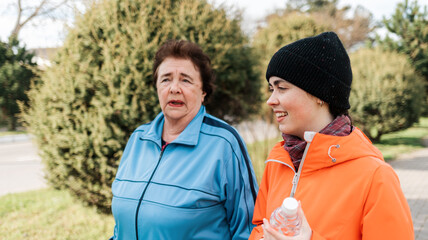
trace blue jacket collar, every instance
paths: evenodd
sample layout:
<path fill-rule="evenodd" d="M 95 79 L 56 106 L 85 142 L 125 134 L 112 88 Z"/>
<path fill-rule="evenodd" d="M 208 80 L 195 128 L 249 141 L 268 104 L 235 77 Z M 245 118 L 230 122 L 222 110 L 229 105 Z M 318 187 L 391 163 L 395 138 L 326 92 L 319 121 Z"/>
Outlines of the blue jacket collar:
<path fill-rule="evenodd" d="M 189 145 L 195 145 L 198 143 L 200 130 L 202 125 L 203 119 L 206 113 L 205 106 L 202 105 L 197 114 L 183 131 L 172 143 L 182 144 Z M 156 116 L 156 117 L 150 124 L 149 128 L 142 138 L 143 139 L 151 140 L 156 142 L 160 144 L 164 122 L 165 121 L 163 111 Z"/>

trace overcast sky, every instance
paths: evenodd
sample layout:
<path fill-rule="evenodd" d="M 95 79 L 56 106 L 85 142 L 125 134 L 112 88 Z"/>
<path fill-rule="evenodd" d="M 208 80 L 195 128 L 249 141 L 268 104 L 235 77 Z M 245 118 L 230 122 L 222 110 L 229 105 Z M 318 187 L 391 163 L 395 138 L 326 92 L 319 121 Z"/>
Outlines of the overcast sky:
<path fill-rule="evenodd" d="M 20 40 L 26 44 L 27 48 L 46 47 L 55 47 L 61 45 L 65 32 L 63 23 L 59 21 L 53 22 L 49 20 L 45 20 L 43 23 L 36 26 L 29 24 L 22 29 L 20 33 Z M 281 0 L 210 0 L 210 2 L 215 2 L 215 5 L 222 3 L 226 4 L 228 6 L 233 5 L 244 10 L 243 21 L 244 28 L 253 29 L 256 25 L 258 20 L 260 20 L 269 13 L 273 12 L 275 8 L 281 8 L 285 7 L 285 1 Z M 339 5 L 351 5 L 353 8 L 358 5 L 361 5 L 368 9 L 374 16 L 375 20 L 381 20 L 383 16 L 388 17 L 392 15 L 396 7 L 397 3 L 405 1 L 403 0 L 339 0 Z M 16 13 L 12 12 L 11 9 L 6 9 L 6 7 L 17 0 L 0 0 L 0 40 L 5 41 L 7 36 L 9 36 L 15 21 Z M 424 6 L 428 6 L 428 0 L 418 0 L 418 4 Z"/>

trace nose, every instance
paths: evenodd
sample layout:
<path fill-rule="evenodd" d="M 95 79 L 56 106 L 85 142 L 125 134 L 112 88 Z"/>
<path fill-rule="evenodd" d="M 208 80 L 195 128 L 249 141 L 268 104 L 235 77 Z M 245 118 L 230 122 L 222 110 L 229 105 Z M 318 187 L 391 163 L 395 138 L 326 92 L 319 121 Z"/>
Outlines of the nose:
<path fill-rule="evenodd" d="M 170 93 L 180 93 L 181 91 L 180 84 L 179 86 L 179 81 L 177 80 L 173 80 L 170 86 Z"/>
<path fill-rule="evenodd" d="M 279 103 L 277 98 L 274 93 L 275 92 L 272 92 L 266 103 L 267 103 L 267 105 L 271 106 L 271 107 L 278 104 Z"/>

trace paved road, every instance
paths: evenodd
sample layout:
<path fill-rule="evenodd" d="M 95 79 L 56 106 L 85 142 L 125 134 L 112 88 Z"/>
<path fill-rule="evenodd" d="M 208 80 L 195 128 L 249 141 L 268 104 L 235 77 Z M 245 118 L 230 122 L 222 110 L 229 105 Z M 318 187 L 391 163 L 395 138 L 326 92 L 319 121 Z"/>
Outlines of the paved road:
<path fill-rule="evenodd" d="M 37 156 L 36 149 L 30 140 L 26 139 L 22 139 L 12 142 L 0 142 L 0 196 L 9 193 L 20 192 L 47 187 L 43 177 L 43 169 L 40 157 Z"/>
<path fill-rule="evenodd" d="M 43 177 L 43 169 L 40 158 L 37 155 L 37 150 L 30 140 L 20 139 L 14 142 L 0 141 L 0 196 L 8 193 L 19 192 L 47 187 Z M 415 240 L 428 240 L 428 148 L 413 153 L 402 156 L 398 159 L 389 163 L 393 166 L 399 177 L 403 191 L 407 199 L 411 209 L 415 232 Z"/>
<path fill-rule="evenodd" d="M 413 220 L 416 240 L 428 240 L 428 147 L 411 154 L 407 154 L 391 162 L 390 162 L 399 177 L 404 194 L 406 197 L 410 206 Z"/>

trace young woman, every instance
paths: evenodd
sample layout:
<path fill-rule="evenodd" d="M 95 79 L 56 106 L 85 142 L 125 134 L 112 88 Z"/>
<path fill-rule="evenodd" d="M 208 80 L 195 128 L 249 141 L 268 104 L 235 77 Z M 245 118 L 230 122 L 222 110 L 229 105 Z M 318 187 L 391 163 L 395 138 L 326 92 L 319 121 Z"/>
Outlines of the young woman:
<path fill-rule="evenodd" d="M 254 209 L 253 223 L 258 226 L 253 229 L 250 239 L 305 239 L 370 240 L 389 239 L 405 240 L 414 238 L 412 221 L 409 207 L 400 187 L 399 179 L 389 164 L 385 163 L 379 150 L 375 148 L 363 132 L 353 125 L 348 114 L 352 74 L 349 58 L 341 42 L 335 33 L 327 32 L 316 36 L 300 40 L 285 46 L 275 53 L 269 64 L 266 75 L 271 93 L 267 103 L 273 110 L 284 140 L 275 146 L 269 155 Z M 301 213 L 303 217 L 303 225 L 299 236 L 287 237 L 273 229 L 268 220 L 275 209 L 280 206 L 283 199 L 291 195 L 300 201 Z M 309 133 L 305 142 L 305 132 L 313 132 L 312 137 Z"/>

